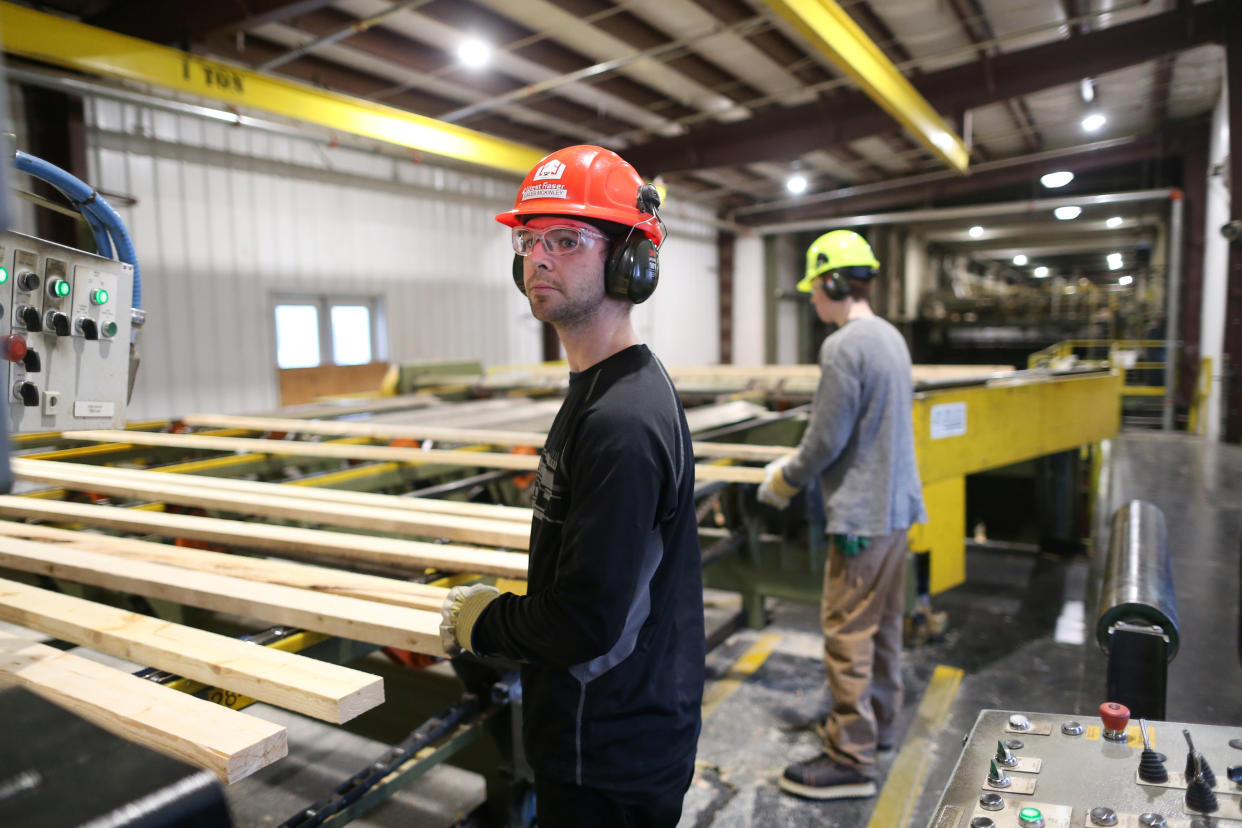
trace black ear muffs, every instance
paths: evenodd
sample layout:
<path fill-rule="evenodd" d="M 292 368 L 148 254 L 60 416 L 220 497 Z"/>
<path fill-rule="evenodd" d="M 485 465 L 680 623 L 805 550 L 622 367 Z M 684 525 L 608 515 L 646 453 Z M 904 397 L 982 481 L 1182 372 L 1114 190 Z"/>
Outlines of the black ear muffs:
<path fill-rule="evenodd" d="M 658 285 L 659 273 L 658 248 L 644 235 L 633 238 L 634 231 L 631 227 L 630 234 L 613 252 L 606 263 L 605 284 L 607 294 L 615 298 L 625 299 L 637 304 L 644 302 L 650 297 Z M 659 191 L 652 183 L 644 183 L 639 187 L 636 198 L 636 206 L 639 211 L 658 217 L 657 210 L 661 202 Z"/>
<path fill-rule="evenodd" d="M 526 295 L 524 284 L 524 270 L 523 259 L 525 258 L 516 254 L 513 256 L 512 269 L 512 274 L 515 285 L 522 294 Z"/>
<path fill-rule="evenodd" d="M 609 296 L 630 301 L 638 305 L 647 300 L 657 287 L 659 276 L 658 250 L 645 235 L 618 245 L 605 264 L 605 289 Z"/>
<path fill-rule="evenodd" d="M 849 281 L 845 275 L 839 270 L 834 270 L 824 274 L 823 289 L 828 298 L 837 301 L 843 301 L 850 296 L 850 290 Z"/>

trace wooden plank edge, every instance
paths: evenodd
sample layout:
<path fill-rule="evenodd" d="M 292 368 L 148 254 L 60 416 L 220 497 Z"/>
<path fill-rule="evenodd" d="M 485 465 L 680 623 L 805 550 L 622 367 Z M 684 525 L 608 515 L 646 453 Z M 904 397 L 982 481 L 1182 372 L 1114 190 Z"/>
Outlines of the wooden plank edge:
<path fill-rule="evenodd" d="M 119 736 L 210 771 L 226 784 L 236 782 L 288 755 L 286 728 L 259 718 L 208 702 L 77 656 L 0 632 L 0 683 L 20 685 Z"/>

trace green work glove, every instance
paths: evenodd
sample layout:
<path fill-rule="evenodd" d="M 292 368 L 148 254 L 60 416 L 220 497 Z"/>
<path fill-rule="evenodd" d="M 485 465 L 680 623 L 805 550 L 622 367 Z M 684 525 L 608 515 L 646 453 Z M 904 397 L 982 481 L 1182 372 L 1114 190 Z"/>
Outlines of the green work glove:
<path fill-rule="evenodd" d="M 868 548 L 870 544 L 870 539 L 866 537 L 849 534 L 833 534 L 830 541 L 839 548 L 845 557 L 856 557 Z"/>
<path fill-rule="evenodd" d="M 464 650 L 478 654 L 472 647 L 472 636 L 473 628 L 484 609 L 501 593 L 497 588 L 484 584 L 453 587 L 448 592 L 441 606 L 442 621 L 440 627 L 441 639 L 445 654 L 453 658 Z"/>

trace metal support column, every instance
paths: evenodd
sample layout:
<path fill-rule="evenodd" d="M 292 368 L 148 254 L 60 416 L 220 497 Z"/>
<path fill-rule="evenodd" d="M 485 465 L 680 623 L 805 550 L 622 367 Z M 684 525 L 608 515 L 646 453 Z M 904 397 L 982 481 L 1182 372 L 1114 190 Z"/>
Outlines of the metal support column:
<path fill-rule="evenodd" d="M 1170 211 L 1166 282 L 1166 299 L 1167 305 L 1165 355 L 1165 389 L 1162 411 L 1162 430 L 1171 431 L 1174 427 L 1175 400 L 1177 388 L 1177 375 L 1180 321 L 1180 302 L 1184 215 L 1184 200 L 1181 191 L 1174 190 L 1170 196 Z"/>
<path fill-rule="evenodd" d="M 1236 238 L 1229 244 L 1225 323 L 1224 352 L 1231 360 L 1224 374 L 1227 378 L 1225 441 L 1232 443 L 1242 442 L 1242 381 L 1238 368 L 1242 358 L 1242 240 Z M 1242 122 L 1242 25 L 1235 22 L 1226 42 L 1227 82 L 1229 93 L 1230 150 L 1231 222 L 1242 222 Z"/>
<path fill-rule="evenodd" d="M 733 364 L 733 326 L 735 270 L 735 250 L 738 237 L 735 233 L 724 231 L 717 231 L 717 255 L 719 300 L 718 309 L 719 331 L 719 364 Z"/>

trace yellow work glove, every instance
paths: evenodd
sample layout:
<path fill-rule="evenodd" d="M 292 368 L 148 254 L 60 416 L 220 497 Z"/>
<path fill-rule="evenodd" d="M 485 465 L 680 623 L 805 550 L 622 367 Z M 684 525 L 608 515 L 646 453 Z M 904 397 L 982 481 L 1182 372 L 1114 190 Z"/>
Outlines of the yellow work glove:
<path fill-rule="evenodd" d="M 771 462 L 764 467 L 764 479 L 758 490 L 758 497 L 759 501 L 779 509 L 787 508 L 791 499 L 800 489 L 791 485 L 787 480 L 782 470 L 789 460 L 790 454 Z"/>
<path fill-rule="evenodd" d="M 464 650 L 475 653 L 471 645 L 473 627 L 484 610 L 501 592 L 494 587 L 483 583 L 474 585 L 453 587 L 448 592 L 441 606 L 442 621 L 440 627 L 442 644 L 446 654 L 451 657 L 458 655 Z"/>

